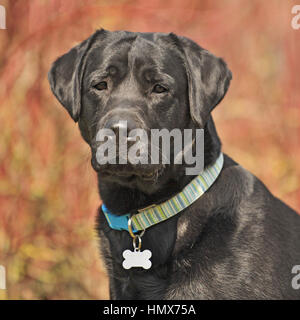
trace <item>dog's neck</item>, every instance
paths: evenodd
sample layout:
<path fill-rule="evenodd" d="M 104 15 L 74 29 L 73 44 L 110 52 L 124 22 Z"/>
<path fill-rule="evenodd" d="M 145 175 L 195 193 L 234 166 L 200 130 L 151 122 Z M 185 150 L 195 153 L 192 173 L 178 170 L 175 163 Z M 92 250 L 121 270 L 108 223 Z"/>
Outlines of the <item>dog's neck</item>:
<path fill-rule="evenodd" d="M 153 204 L 158 204 L 170 198 L 182 190 L 194 177 L 185 174 L 185 167 L 176 168 L 176 174 L 172 174 L 170 179 L 166 181 L 158 191 L 151 194 L 148 194 L 136 188 L 131 188 L 120 185 L 114 182 L 102 181 L 99 173 L 98 175 L 98 184 L 100 196 L 103 201 L 110 209 L 115 214 L 123 214 L 141 209 Z M 204 165 L 205 167 L 215 162 L 221 150 L 221 143 L 218 137 L 212 118 L 210 117 L 205 127 L 204 146 Z"/>

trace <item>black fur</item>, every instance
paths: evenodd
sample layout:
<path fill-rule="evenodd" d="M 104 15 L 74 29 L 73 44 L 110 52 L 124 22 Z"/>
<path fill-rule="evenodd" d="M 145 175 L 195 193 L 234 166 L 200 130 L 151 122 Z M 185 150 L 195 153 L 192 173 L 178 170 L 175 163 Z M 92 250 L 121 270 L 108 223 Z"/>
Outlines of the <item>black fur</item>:
<path fill-rule="evenodd" d="M 100 197 L 113 213 L 121 215 L 168 199 L 180 191 L 193 177 L 185 175 L 186 165 L 169 165 L 152 167 L 148 165 L 120 165 L 113 167 L 99 165 L 95 159 L 96 147 L 95 136 L 98 130 L 109 125 L 115 119 L 125 119 L 147 130 L 154 128 L 193 128 L 205 128 L 205 166 L 214 163 L 221 149 L 221 144 L 210 113 L 226 94 L 231 78 L 231 73 L 222 59 L 216 57 L 190 40 L 173 34 L 153 33 L 111 32 L 100 29 L 88 39 L 54 62 L 49 74 L 49 80 L 53 92 L 75 121 L 79 121 L 79 128 L 84 139 L 91 146 L 92 164 L 98 175 Z M 102 254 L 109 274 L 111 299 L 300 299 L 300 291 L 292 288 L 292 267 L 300 263 L 300 218 L 297 213 L 272 195 L 258 179 L 231 159 L 225 154 L 224 167 L 219 177 L 209 190 L 192 205 L 174 217 L 148 229 L 142 239 L 143 248 L 152 250 L 152 267 L 148 270 L 136 268 L 125 270 L 122 266 L 122 252 L 126 249 L 132 249 L 132 241 L 127 231 L 117 231 L 110 228 L 100 208 L 97 218 L 97 228 L 101 241 Z M 160 95 L 153 95 L 151 89 L 160 76 L 170 91 Z M 109 88 L 101 93 L 94 89 L 94 85 L 105 79 Z M 157 172 L 152 180 L 145 180 L 142 173 Z"/>

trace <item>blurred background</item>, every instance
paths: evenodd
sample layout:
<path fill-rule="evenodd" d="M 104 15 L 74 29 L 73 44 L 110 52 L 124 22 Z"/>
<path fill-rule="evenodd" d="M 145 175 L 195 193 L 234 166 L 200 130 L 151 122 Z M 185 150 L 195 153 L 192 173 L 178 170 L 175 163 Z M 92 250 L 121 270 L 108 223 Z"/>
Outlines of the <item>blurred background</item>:
<path fill-rule="evenodd" d="M 292 7 L 298 2 L 277 0 L 262 1 L 254 0 L 248 2 L 237 0 L 218 1 L 174 0 L 89 0 L 85 1 L 63 0 L 0 0 L 0 4 L 6 8 L 6 29 L 0 31 L 0 264 L 5 266 L 7 274 L 7 290 L 0 290 L 0 299 L 108 299 L 108 280 L 98 252 L 99 243 L 94 228 L 96 211 L 100 203 L 97 191 L 96 176 L 90 165 L 89 149 L 80 136 L 78 128 L 51 93 L 47 79 L 47 73 L 53 61 L 79 42 L 85 39 L 95 30 L 102 27 L 109 30 L 150 31 L 174 32 L 191 38 L 215 54 L 224 58 L 233 74 L 233 81 L 226 97 L 213 113 L 223 145 L 223 151 L 260 178 L 272 192 L 300 212 L 300 29 L 295 30 L 291 27 Z"/>

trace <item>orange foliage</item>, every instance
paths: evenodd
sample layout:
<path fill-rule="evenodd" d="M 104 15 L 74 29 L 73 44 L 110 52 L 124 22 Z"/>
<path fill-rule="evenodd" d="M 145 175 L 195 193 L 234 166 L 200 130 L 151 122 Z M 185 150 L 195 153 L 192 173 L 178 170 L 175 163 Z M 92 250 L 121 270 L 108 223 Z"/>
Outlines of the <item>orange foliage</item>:
<path fill-rule="evenodd" d="M 100 27 L 111 30 L 152 31 L 173 32 L 190 37 L 209 50 L 225 59 L 233 73 L 233 81 L 227 97 L 214 112 L 218 130 L 223 142 L 223 150 L 264 181 L 271 191 L 294 208 L 300 211 L 300 150 L 299 146 L 300 106 L 300 30 L 293 30 L 290 23 L 292 16 L 291 11 L 294 1 L 241 1 L 153 0 L 117 0 L 112 2 L 104 0 L 52 0 L 10 1 L 0 1 L 7 10 L 7 30 L 0 30 L 0 206 L 0 263 L 7 269 L 7 291 L 0 290 L 0 298 L 13 299 L 104 299 L 108 297 L 108 283 L 98 250 L 98 240 L 94 231 L 95 212 L 100 202 L 97 192 L 96 177 L 91 167 L 89 150 L 81 138 L 78 130 L 67 114 L 51 94 L 47 80 L 47 73 L 53 60 Z"/>

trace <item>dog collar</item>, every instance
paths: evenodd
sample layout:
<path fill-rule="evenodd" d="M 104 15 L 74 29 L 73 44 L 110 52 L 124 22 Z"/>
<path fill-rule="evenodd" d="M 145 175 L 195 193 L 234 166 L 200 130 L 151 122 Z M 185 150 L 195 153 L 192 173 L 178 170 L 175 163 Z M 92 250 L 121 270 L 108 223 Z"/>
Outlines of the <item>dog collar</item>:
<path fill-rule="evenodd" d="M 155 204 L 139 210 L 139 213 L 133 214 L 129 213 L 124 215 L 119 216 L 114 214 L 109 211 L 105 204 L 102 204 L 102 210 L 111 228 L 117 230 L 127 230 L 129 233 L 128 225 L 128 221 L 131 217 L 131 228 L 134 233 L 144 230 L 177 214 L 189 206 L 205 193 L 216 180 L 222 169 L 224 160 L 223 153 L 221 152 L 215 163 L 204 170 L 187 185 L 185 186 L 183 190 L 168 200 L 160 204 L 156 205 Z"/>

